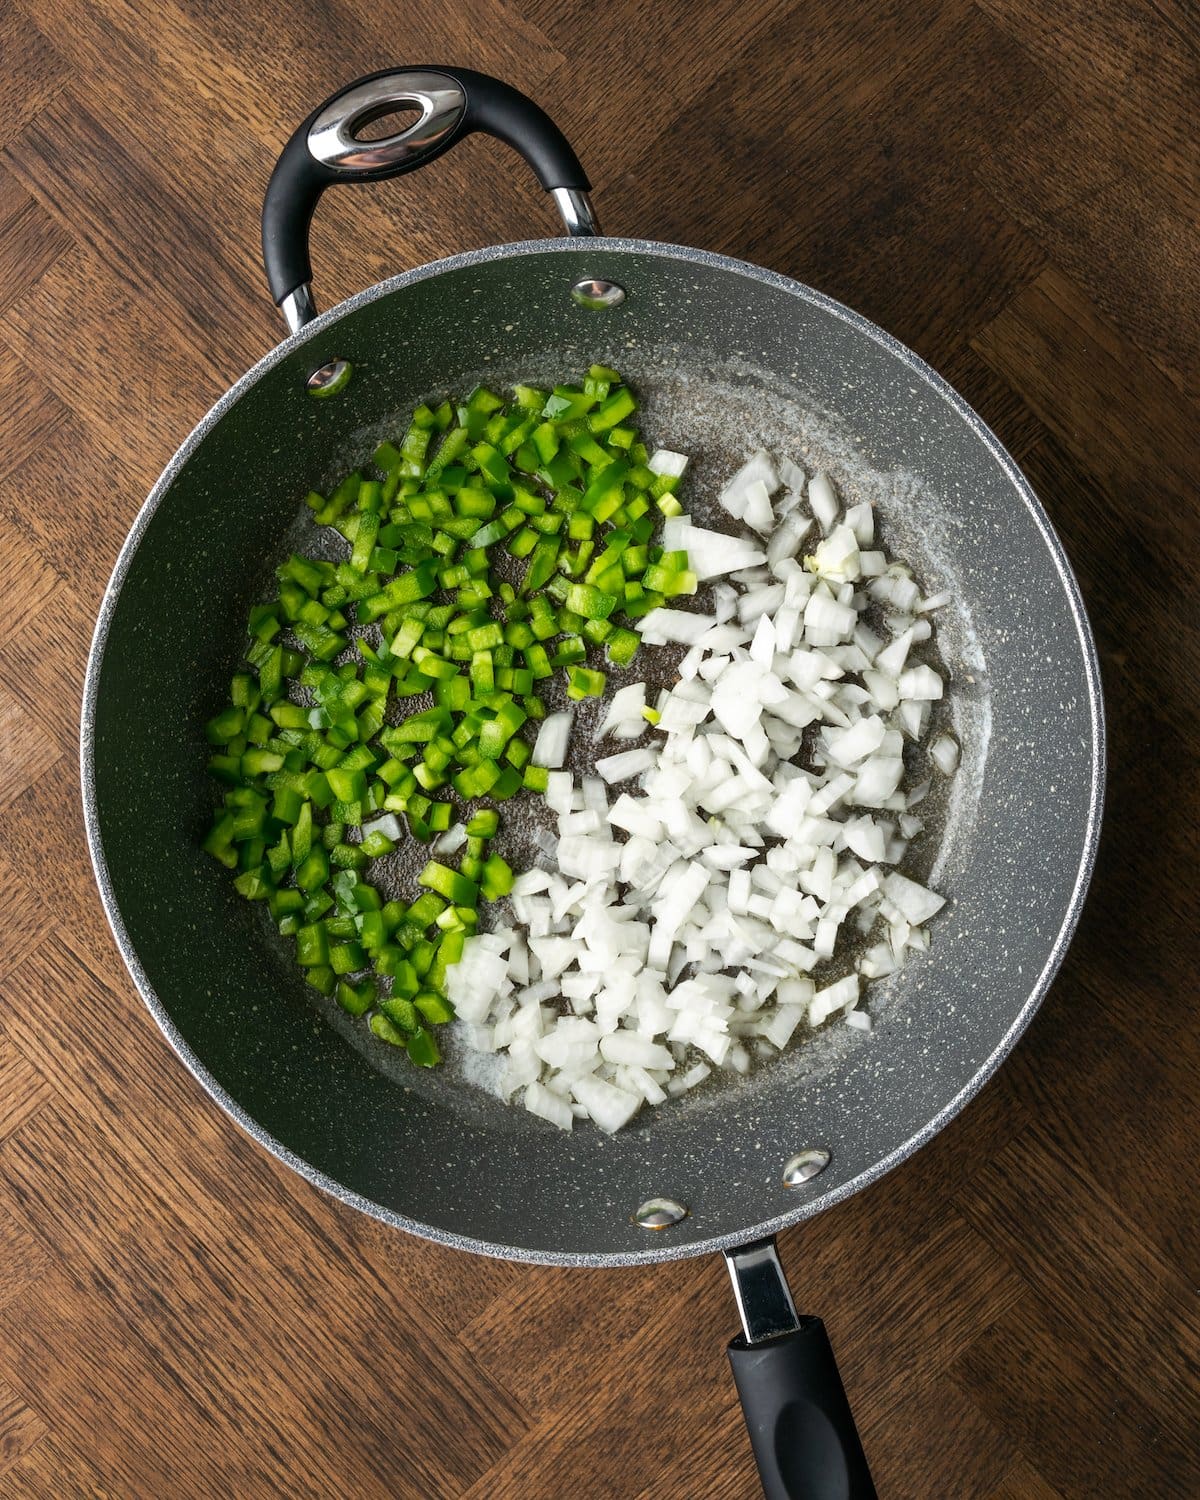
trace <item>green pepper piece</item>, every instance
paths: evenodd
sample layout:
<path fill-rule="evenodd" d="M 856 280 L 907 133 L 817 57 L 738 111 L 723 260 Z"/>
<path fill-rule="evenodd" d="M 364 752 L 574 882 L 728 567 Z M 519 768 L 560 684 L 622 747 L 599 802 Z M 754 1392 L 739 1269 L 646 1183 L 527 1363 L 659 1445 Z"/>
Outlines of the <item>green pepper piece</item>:
<path fill-rule="evenodd" d="M 469 837 L 491 838 L 495 836 L 499 826 L 499 813 L 493 809 L 481 809 L 474 814 L 466 825 L 466 832 Z"/>
<path fill-rule="evenodd" d="M 299 889 L 308 894 L 312 894 L 321 888 L 329 876 L 329 858 L 323 847 L 318 846 L 313 848 L 299 865 L 296 872 L 296 883 Z"/>
<path fill-rule="evenodd" d="M 438 992 L 425 989 L 415 997 L 414 1005 L 426 1021 L 437 1024 L 445 1023 L 455 1018 L 456 1012 L 451 1002 Z"/>
<path fill-rule="evenodd" d="M 210 744 L 228 744 L 241 734 L 246 722 L 246 713 L 242 708 L 230 707 L 210 719 L 206 727 L 206 735 Z"/>
<path fill-rule="evenodd" d="M 379 1001 L 379 1010 L 406 1036 L 416 1030 L 420 1023 L 419 1015 L 411 998 L 393 993 L 392 997 Z M 404 966 L 411 969 L 410 965 Z"/>
<path fill-rule="evenodd" d="M 492 854 L 483 865 L 481 884 L 481 890 L 485 900 L 494 901 L 511 893 L 515 878 L 513 870 L 499 854 Z"/>
<path fill-rule="evenodd" d="M 361 969 L 366 965 L 366 957 L 362 945 L 354 940 L 332 946 L 329 951 L 329 964 L 337 975 L 345 975 Z"/>
<path fill-rule="evenodd" d="M 475 882 L 435 861 L 429 861 L 418 877 L 418 883 L 444 897 L 457 906 L 474 906 L 478 898 L 478 887 Z"/>
<path fill-rule="evenodd" d="M 303 967 L 311 967 L 329 965 L 329 948 L 324 924 L 319 921 L 300 928 L 296 934 L 296 962 Z"/>
<path fill-rule="evenodd" d="M 345 1011 L 353 1016 L 360 1016 L 366 1012 L 374 1002 L 377 994 L 377 986 L 370 980 L 355 984 L 343 980 L 337 984 L 336 994 L 338 1002 Z"/>
<path fill-rule="evenodd" d="M 389 1017 L 378 1011 L 370 1017 L 368 1024 L 371 1031 L 379 1039 L 395 1046 L 402 1047 L 406 1046 L 407 1036 L 391 1021 Z"/>
<path fill-rule="evenodd" d="M 420 1026 L 417 1030 L 406 1038 L 406 1047 L 410 1060 L 419 1066 L 434 1067 L 441 1061 L 441 1054 L 431 1032 L 425 1026 Z"/>

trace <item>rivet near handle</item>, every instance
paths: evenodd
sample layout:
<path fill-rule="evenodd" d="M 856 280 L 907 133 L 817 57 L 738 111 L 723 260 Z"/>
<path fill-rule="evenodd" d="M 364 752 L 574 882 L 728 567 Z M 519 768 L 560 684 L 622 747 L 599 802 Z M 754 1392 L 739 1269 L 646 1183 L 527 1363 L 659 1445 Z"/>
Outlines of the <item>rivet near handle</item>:
<path fill-rule="evenodd" d="M 787 1161 L 783 1170 L 783 1183 L 785 1187 L 792 1188 L 800 1186 L 823 1172 L 830 1163 L 831 1157 L 829 1152 L 818 1148 L 811 1148 L 799 1152 Z"/>
<path fill-rule="evenodd" d="M 306 379 L 307 390 L 312 397 L 319 399 L 325 399 L 339 394 L 348 384 L 351 378 L 353 366 L 347 360 L 336 359 L 313 371 Z"/>
<path fill-rule="evenodd" d="M 688 1208 L 674 1200 L 657 1197 L 648 1199 L 639 1206 L 633 1216 L 632 1222 L 645 1229 L 659 1231 L 670 1228 L 683 1221 L 689 1214 Z"/>
<path fill-rule="evenodd" d="M 571 288 L 571 297 L 578 305 L 593 310 L 607 310 L 617 306 L 624 301 L 626 294 L 624 288 L 614 282 L 602 279 L 582 279 Z"/>

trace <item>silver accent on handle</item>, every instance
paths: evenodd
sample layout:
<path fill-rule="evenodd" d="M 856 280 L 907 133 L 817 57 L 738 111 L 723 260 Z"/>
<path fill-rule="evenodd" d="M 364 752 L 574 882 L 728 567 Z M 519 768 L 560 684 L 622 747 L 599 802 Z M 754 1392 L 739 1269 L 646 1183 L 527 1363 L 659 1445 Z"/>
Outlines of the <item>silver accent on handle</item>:
<path fill-rule="evenodd" d="M 280 311 L 286 322 L 290 333 L 295 334 L 318 315 L 310 284 L 304 283 L 288 294 L 279 305 Z"/>
<path fill-rule="evenodd" d="M 794 1330 L 801 1325 L 778 1254 L 775 1240 L 771 1237 L 724 1253 L 746 1339 L 751 1345 Z"/>
<path fill-rule="evenodd" d="M 581 190 L 569 188 L 556 188 L 551 190 L 551 194 L 562 218 L 568 237 L 598 236 L 601 232 L 589 195 Z"/>
<path fill-rule="evenodd" d="M 466 93 L 454 79 L 432 71 L 398 71 L 364 82 L 337 96 L 314 120 L 308 131 L 307 147 L 314 158 L 329 167 L 346 171 L 369 171 L 404 163 L 436 147 L 460 122 L 467 106 Z M 406 105 L 419 109 L 420 118 L 400 131 L 376 140 L 357 140 L 353 131 Z"/>

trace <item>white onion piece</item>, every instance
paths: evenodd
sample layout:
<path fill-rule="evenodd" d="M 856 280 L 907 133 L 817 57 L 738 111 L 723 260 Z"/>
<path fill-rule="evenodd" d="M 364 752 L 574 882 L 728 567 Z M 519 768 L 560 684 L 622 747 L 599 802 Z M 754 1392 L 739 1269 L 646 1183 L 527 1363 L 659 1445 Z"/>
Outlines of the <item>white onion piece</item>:
<path fill-rule="evenodd" d="M 883 861 L 886 851 L 886 839 L 882 828 L 871 819 L 866 817 L 848 820 L 844 826 L 847 847 L 862 859 L 875 863 Z"/>
<path fill-rule="evenodd" d="M 660 606 L 642 617 L 639 626 L 644 644 L 664 644 L 671 641 L 694 645 L 713 623 L 708 617 L 686 611 Z"/>
<path fill-rule="evenodd" d="M 643 1035 L 627 1030 L 619 1030 L 601 1037 L 599 1045 L 601 1055 L 609 1062 L 632 1065 L 642 1068 L 674 1071 L 675 1059 L 668 1048 Z"/>
<path fill-rule="evenodd" d="M 622 829 L 628 833 L 656 841 L 663 836 L 663 823 L 659 816 L 647 805 L 645 799 L 636 799 L 623 793 L 613 805 L 608 814 L 608 821 L 614 826 Z"/>
<path fill-rule="evenodd" d="M 838 502 L 831 483 L 825 473 L 816 473 L 808 482 L 808 498 L 813 514 L 823 531 L 829 532 L 838 514 Z"/>
<path fill-rule="evenodd" d="M 672 1078 L 666 1087 L 668 1094 L 676 1097 L 696 1086 L 711 1074 L 711 1069 L 706 1063 L 700 1062 L 694 1066 L 681 1078 Z"/>
<path fill-rule="evenodd" d="M 665 449 L 659 449 L 652 455 L 647 464 L 651 472 L 660 475 L 677 478 L 682 477 L 687 467 L 689 460 L 687 456 Z"/>
<path fill-rule="evenodd" d="M 768 565 L 775 571 L 785 559 L 792 559 L 796 557 L 802 541 L 811 529 L 812 523 L 811 518 L 794 509 L 775 528 L 768 539 L 765 554 Z"/>
<path fill-rule="evenodd" d="M 639 730 L 646 728 L 642 713 L 646 705 L 644 683 L 638 682 L 624 686 L 616 691 L 610 700 L 608 710 L 597 734 L 602 736 L 627 723 L 632 723 L 639 726 Z"/>
<path fill-rule="evenodd" d="M 773 459 L 764 451 L 758 450 L 724 487 L 718 497 L 719 504 L 734 518 L 740 520 L 744 517 L 746 509 L 746 492 L 753 484 L 762 483 L 770 494 L 778 488 L 779 482 Z"/>
<path fill-rule="evenodd" d="M 657 762 L 657 751 L 652 747 L 648 746 L 618 753 L 601 759 L 596 762 L 596 768 L 602 778 L 610 784 L 632 778 L 653 767 Z"/>
<path fill-rule="evenodd" d="M 899 756 L 892 757 L 879 755 L 866 760 L 859 769 L 854 788 L 854 800 L 859 806 L 878 807 L 884 805 L 896 791 L 903 775 L 903 759 Z"/>
<path fill-rule="evenodd" d="M 806 1007 L 800 1004 L 786 1004 L 778 1007 L 764 1027 L 761 1034 L 778 1049 L 782 1051 L 786 1047 L 798 1025 L 805 1019 Z"/>
<path fill-rule="evenodd" d="M 809 1005 L 809 1023 L 815 1027 L 839 1009 L 847 1009 L 856 1004 L 859 997 L 859 977 L 853 973 L 816 992 Z"/>
<path fill-rule="evenodd" d="M 882 887 L 889 900 L 907 921 L 915 925 L 921 925 L 940 910 L 945 903 L 945 898 L 912 881 L 898 872 L 892 871 L 883 878 Z"/>
<path fill-rule="evenodd" d="M 863 956 L 858 965 L 860 974 L 867 980 L 884 977 L 896 971 L 897 962 L 889 945 L 884 942 L 873 946 Z"/>
<path fill-rule="evenodd" d="M 835 644 L 848 638 L 857 622 L 857 612 L 850 606 L 837 602 L 823 585 L 810 596 L 804 612 L 805 636 L 810 646 L 817 647 Z"/>
<path fill-rule="evenodd" d="M 834 528 L 827 537 L 817 544 L 812 555 L 805 559 L 805 566 L 811 572 L 822 578 L 835 583 L 857 580 L 860 576 L 860 555 L 856 536 L 850 525 L 841 525 Z"/>
<path fill-rule="evenodd" d="M 573 1084 L 571 1091 L 577 1101 L 584 1106 L 592 1120 L 607 1133 L 613 1133 L 629 1122 L 637 1112 L 643 1102 L 641 1097 L 593 1076 L 578 1078 Z"/>
<path fill-rule="evenodd" d="M 569 745 L 574 713 L 569 710 L 547 716 L 540 725 L 532 754 L 532 765 L 556 770 L 563 766 Z"/>
<path fill-rule="evenodd" d="M 571 1130 L 573 1123 L 573 1113 L 568 1103 L 559 1096 L 536 1081 L 530 1081 L 525 1089 L 524 1100 L 525 1108 L 534 1114 L 565 1130 Z"/>
<path fill-rule="evenodd" d="M 442 854 L 453 854 L 465 844 L 467 837 L 465 826 L 461 824 L 455 824 L 436 839 L 433 845 L 435 852 Z M 370 825 L 364 823 L 363 828 L 364 835 L 368 830 Z M 377 821 L 373 826 L 380 826 Z"/>
<path fill-rule="evenodd" d="M 900 700 L 898 681 L 893 677 L 887 676 L 884 672 L 868 668 L 862 674 L 863 681 L 872 702 L 877 709 L 885 712 L 896 708 Z"/>
<path fill-rule="evenodd" d="M 874 539 L 874 514 L 870 504 L 863 502 L 848 508 L 845 517 L 845 524 L 851 529 L 860 548 L 870 548 Z"/>
<path fill-rule="evenodd" d="M 361 832 L 364 837 L 373 832 L 382 833 L 394 841 L 399 841 L 403 836 L 403 829 L 396 814 L 386 813 L 366 821 L 361 826 Z M 459 830 L 455 828 L 442 835 L 442 839 L 448 839 Z M 452 852 L 457 845 L 452 844 L 443 852 Z M 443 847 L 439 839 L 439 848 Z M 465 831 L 462 836 L 465 840 Z"/>
<path fill-rule="evenodd" d="M 898 680 L 903 669 L 912 643 L 912 632 L 910 628 L 899 635 L 876 656 L 874 663 L 875 671 Z"/>
<path fill-rule="evenodd" d="M 664 527 L 663 545 L 668 550 L 687 549 L 689 569 L 702 581 L 760 565 L 768 559 L 756 540 L 736 538 L 721 532 L 704 529 L 691 524 L 687 517 L 669 518 Z"/>
<path fill-rule="evenodd" d="M 802 500 L 807 482 L 807 475 L 804 468 L 785 455 L 777 460 L 776 468 L 780 483 L 790 492 L 794 501 L 798 502 Z"/>
<path fill-rule="evenodd" d="M 952 776 L 957 769 L 960 758 L 959 744 L 948 734 L 941 734 L 933 741 L 929 748 L 930 757 L 941 772 L 947 776 Z"/>
<path fill-rule="evenodd" d="M 569 773 L 553 770 L 549 776 L 545 800 L 551 811 L 558 814 L 571 812 L 573 793 L 573 781 Z"/>
<path fill-rule="evenodd" d="M 929 703 L 909 700 L 899 702 L 897 717 L 904 733 L 913 740 L 920 740 L 923 736 L 928 723 Z"/>
<path fill-rule="evenodd" d="M 899 683 L 900 696 L 904 699 L 923 701 L 941 699 L 943 692 L 943 680 L 930 666 L 922 664 L 906 670 L 900 674 Z"/>
<path fill-rule="evenodd" d="M 886 731 L 884 721 L 877 715 L 860 719 L 847 729 L 827 729 L 822 732 L 822 739 L 828 756 L 836 765 L 849 768 L 881 748 Z"/>
<path fill-rule="evenodd" d="M 771 504 L 770 491 L 766 483 L 761 480 L 756 480 L 748 485 L 742 493 L 742 518 L 748 526 L 764 535 L 768 534 L 774 529 L 775 520 Z"/>

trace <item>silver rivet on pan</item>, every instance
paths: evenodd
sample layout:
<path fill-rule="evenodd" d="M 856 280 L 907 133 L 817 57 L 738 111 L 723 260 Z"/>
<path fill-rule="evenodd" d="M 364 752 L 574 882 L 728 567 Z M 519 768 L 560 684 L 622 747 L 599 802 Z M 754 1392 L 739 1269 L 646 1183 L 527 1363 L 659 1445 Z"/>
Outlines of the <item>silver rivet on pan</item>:
<path fill-rule="evenodd" d="M 815 1148 L 802 1151 L 788 1160 L 783 1169 L 783 1184 L 790 1188 L 799 1186 L 817 1176 L 829 1165 L 831 1158 L 830 1153 L 824 1150 Z"/>
<path fill-rule="evenodd" d="M 352 365 L 344 359 L 335 359 L 315 370 L 308 377 L 306 383 L 309 392 L 314 398 L 323 399 L 333 396 L 345 389 L 349 382 L 352 374 Z"/>
<path fill-rule="evenodd" d="M 603 279 L 585 279 L 576 283 L 571 290 L 571 296 L 576 303 L 586 308 L 597 310 L 603 310 L 618 306 L 625 298 L 626 292 L 619 284 Z"/>
<path fill-rule="evenodd" d="M 645 1229 L 662 1230 L 672 1227 L 680 1222 L 688 1216 L 688 1209 L 674 1200 L 656 1197 L 648 1199 L 639 1206 L 633 1217 L 633 1222 Z"/>

